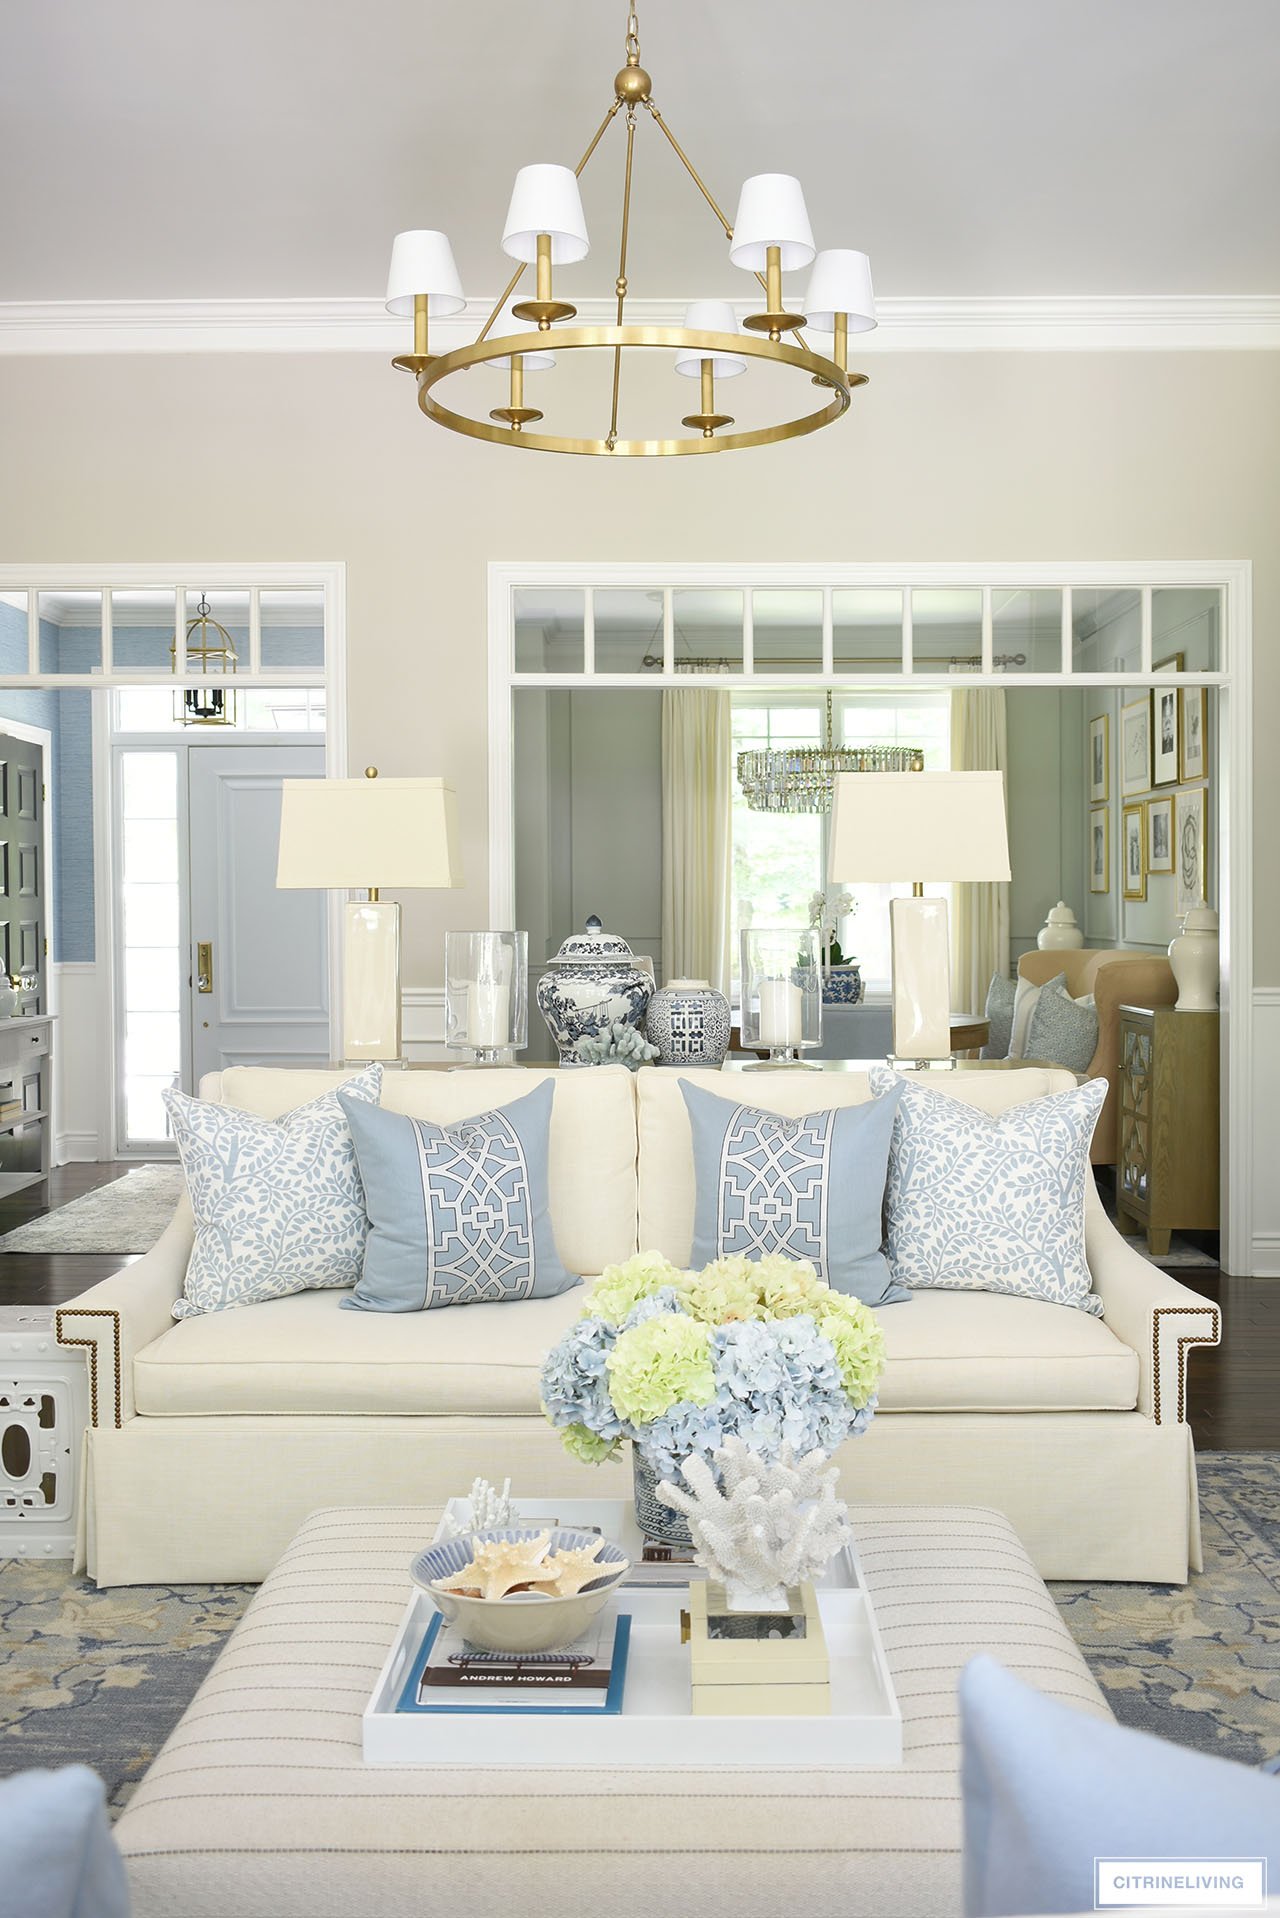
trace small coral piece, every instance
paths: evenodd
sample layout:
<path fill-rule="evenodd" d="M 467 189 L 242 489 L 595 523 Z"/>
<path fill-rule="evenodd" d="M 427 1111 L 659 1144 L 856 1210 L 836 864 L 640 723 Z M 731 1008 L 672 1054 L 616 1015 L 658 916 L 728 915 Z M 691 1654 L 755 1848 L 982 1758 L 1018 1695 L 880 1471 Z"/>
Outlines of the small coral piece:
<path fill-rule="evenodd" d="M 467 1499 L 469 1518 L 465 1523 L 448 1514 L 443 1518 L 437 1537 L 442 1542 L 470 1533 L 509 1528 L 518 1522 L 510 1492 L 510 1478 L 505 1479 L 501 1492 L 491 1483 L 480 1476 L 473 1481 Z"/>
<path fill-rule="evenodd" d="M 658 1048 L 648 1043 L 639 1029 L 623 1019 L 612 1023 L 600 1035 L 581 1038 L 575 1048 L 575 1055 L 584 1065 L 596 1065 L 615 1062 L 624 1064 L 633 1071 L 659 1057 Z"/>
<path fill-rule="evenodd" d="M 835 1496 L 839 1473 L 820 1449 L 798 1458 L 785 1443 L 775 1464 L 766 1462 L 739 1439 L 730 1437 L 714 1454 L 723 1490 L 707 1460 L 693 1454 L 683 1462 L 682 1470 L 689 1492 L 663 1480 L 656 1487 L 657 1498 L 687 1518 L 698 1563 L 729 1589 L 730 1602 L 751 1594 L 774 1603 L 785 1589 L 817 1575 L 849 1537 L 846 1505 Z"/>
<path fill-rule="evenodd" d="M 527 1587 L 540 1576 L 550 1547 L 550 1532 L 546 1531 L 531 1539 L 482 1541 L 475 1544 L 471 1561 L 452 1576 L 439 1582 L 441 1590 L 457 1594 L 494 1599 L 503 1597 L 517 1587 Z"/>

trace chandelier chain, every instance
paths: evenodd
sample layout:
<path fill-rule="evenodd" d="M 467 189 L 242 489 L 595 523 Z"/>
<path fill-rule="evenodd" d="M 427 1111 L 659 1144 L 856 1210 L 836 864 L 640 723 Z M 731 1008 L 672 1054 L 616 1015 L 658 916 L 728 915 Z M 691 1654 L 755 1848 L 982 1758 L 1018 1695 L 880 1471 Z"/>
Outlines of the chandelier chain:
<path fill-rule="evenodd" d="M 640 60 L 640 47 L 637 9 L 633 4 L 628 11 L 625 44 L 626 59 L 629 65 L 638 65 Z"/>

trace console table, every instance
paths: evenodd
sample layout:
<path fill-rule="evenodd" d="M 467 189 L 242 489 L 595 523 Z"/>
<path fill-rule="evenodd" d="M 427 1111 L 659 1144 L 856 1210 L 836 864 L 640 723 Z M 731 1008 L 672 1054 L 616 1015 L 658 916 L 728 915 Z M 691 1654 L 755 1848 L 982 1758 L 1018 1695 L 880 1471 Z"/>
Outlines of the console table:
<path fill-rule="evenodd" d="M 53 1016 L 46 1014 L 0 1019 L 0 1197 L 8 1196 L 47 1177 L 52 1165 L 52 1052 Z"/>
<path fill-rule="evenodd" d="M 1116 1207 L 1118 1228 L 1145 1228 L 1149 1251 L 1157 1258 L 1168 1252 L 1171 1230 L 1219 1229 L 1219 1015 L 1216 1010 L 1178 1011 L 1174 1006 L 1120 1006 L 1119 1111 Z"/>

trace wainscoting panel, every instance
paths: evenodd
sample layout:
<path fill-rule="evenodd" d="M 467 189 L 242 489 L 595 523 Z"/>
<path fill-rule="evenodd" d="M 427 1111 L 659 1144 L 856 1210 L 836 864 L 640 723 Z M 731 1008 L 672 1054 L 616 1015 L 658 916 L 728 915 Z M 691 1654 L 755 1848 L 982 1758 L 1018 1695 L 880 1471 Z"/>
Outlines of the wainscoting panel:
<path fill-rule="evenodd" d="M 107 1104 L 103 1093 L 109 1077 L 110 1030 L 102 1017 L 100 998 L 102 987 L 97 964 L 87 962 L 54 964 L 57 992 L 57 1020 L 54 1028 L 55 1090 L 53 1164 L 90 1163 L 113 1156 L 110 1138 L 103 1135 Z"/>
<path fill-rule="evenodd" d="M 1280 987 L 1256 988 L 1253 996 L 1252 1177 L 1253 1206 L 1251 1268 L 1252 1276 L 1280 1278 L 1280 1159 Z"/>
<path fill-rule="evenodd" d="M 448 1061 L 454 1058 L 445 1046 L 445 993 L 443 987 L 427 988 L 402 988 L 402 1027 L 404 1056 L 409 1063 L 420 1063 Z"/>

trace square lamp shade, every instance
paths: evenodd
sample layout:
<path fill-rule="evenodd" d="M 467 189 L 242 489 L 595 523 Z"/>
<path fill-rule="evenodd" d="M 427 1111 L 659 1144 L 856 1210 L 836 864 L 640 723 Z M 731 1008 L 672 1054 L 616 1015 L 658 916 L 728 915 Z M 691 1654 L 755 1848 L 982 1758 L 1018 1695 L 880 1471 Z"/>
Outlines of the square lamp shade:
<path fill-rule="evenodd" d="M 285 780 L 283 786 L 277 886 L 288 889 L 368 889 L 368 900 L 347 903 L 344 949 L 343 1032 L 344 1060 L 396 1060 L 401 1052 L 400 904 L 380 901 L 380 890 L 456 888 L 462 884 L 454 791 L 440 778 L 379 778 L 373 773 L 362 779 Z"/>
<path fill-rule="evenodd" d="M 828 878 L 839 884 L 912 882 L 918 889 L 927 883 L 1008 881 L 1011 875 L 1002 773 L 980 772 L 841 774 L 836 779 L 831 823 Z M 895 1057 L 923 1061 L 950 1059 L 950 957 L 946 899 L 920 897 L 891 901 L 894 1044 Z"/>

